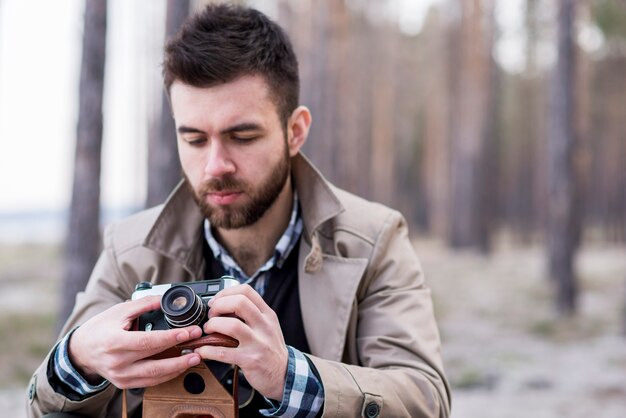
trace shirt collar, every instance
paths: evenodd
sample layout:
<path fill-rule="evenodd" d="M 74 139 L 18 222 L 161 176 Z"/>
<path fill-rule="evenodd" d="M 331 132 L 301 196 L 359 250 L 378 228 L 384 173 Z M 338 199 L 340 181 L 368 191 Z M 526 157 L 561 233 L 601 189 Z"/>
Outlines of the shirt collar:
<path fill-rule="evenodd" d="M 293 197 L 292 210 L 289 224 L 276 244 L 273 254 L 255 273 L 248 277 L 228 252 L 215 238 L 212 232 L 210 223 L 208 219 L 204 219 L 204 230 L 205 238 L 216 260 L 220 261 L 226 273 L 233 276 L 241 282 L 246 283 L 250 282 L 264 272 L 268 271 L 276 265 L 280 269 L 298 241 L 302 232 L 303 226 L 302 217 L 300 213 L 298 195 L 294 189 Z"/>

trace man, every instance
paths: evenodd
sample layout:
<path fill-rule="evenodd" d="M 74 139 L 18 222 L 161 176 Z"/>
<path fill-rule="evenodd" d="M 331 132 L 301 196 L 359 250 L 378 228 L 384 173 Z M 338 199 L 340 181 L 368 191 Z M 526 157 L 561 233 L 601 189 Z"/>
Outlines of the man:
<path fill-rule="evenodd" d="M 360 199 L 327 183 L 300 151 L 308 135 L 311 119 L 308 109 L 298 105 L 298 68 L 290 43 L 280 28 L 257 10 L 212 4 L 190 20 L 165 49 L 164 78 L 176 123 L 179 155 L 185 178 L 164 205 L 140 213 L 107 228 L 104 249 L 85 291 L 78 295 L 74 311 L 61 333 L 62 337 L 32 378 L 29 393 L 29 412 L 32 417 L 58 410 L 89 416 L 120 416 L 120 389 L 149 387 L 170 380 L 203 360 L 238 365 L 257 394 L 254 409 L 242 410 L 241 416 L 354 417 L 448 417 L 449 395 L 440 357 L 440 343 L 429 293 L 410 243 L 404 219 L 395 211 Z M 159 308 L 159 296 L 128 301 L 136 284 L 144 280 L 157 284 L 216 278 L 225 273 L 232 275 L 245 285 L 224 289 L 211 301 L 209 319 L 202 330 L 197 326 L 150 332 L 128 331 L 138 315 Z M 240 341 L 237 348 L 205 346 L 179 357 L 157 360 L 148 358 L 176 344 L 198 338 L 202 333 L 219 332 Z M 136 412 L 141 402 L 141 390 L 130 390 L 128 404 Z"/>

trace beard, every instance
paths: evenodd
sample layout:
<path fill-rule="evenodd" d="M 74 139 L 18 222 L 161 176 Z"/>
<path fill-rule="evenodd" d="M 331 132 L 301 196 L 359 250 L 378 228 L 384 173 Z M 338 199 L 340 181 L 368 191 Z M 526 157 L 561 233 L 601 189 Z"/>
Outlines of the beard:
<path fill-rule="evenodd" d="M 270 169 L 268 178 L 255 190 L 246 182 L 231 175 L 212 179 L 200 185 L 199 190 L 191 190 L 194 198 L 204 216 L 208 219 L 212 227 L 227 229 L 236 229 L 252 225 L 259 220 L 274 203 L 285 185 L 291 169 L 291 162 L 286 145 L 283 157 L 275 166 Z M 240 191 L 249 197 L 249 201 L 239 204 L 235 203 L 227 206 L 215 206 L 208 203 L 205 196 L 209 193 L 227 191 Z M 183 173 L 188 186 L 193 189 L 187 175 Z"/>

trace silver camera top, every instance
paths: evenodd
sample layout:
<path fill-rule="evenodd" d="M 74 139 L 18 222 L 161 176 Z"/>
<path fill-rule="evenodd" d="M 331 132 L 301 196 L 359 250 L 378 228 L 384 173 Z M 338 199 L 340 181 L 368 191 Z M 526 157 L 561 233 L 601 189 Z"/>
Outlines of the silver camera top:
<path fill-rule="evenodd" d="M 202 281 L 173 283 L 167 284 L 155 285 L 149 282 L 142 282 L 137 285 L 135 290 L 131 296 L 131 300 L 136 300 L 148 296 L 163 296 L 164 293 L 173 286 L 184 285 L 189 287 L 203 299 L 208 299 L 223 289 L 233 287 L 240 284 L 237 280 L 230 276 L 223 276 L 222 278 Z"/>

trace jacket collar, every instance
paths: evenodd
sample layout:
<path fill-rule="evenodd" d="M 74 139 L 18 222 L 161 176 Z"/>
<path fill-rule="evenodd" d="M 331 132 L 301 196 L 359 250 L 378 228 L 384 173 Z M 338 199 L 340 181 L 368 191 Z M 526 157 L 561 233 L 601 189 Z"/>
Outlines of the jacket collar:
<path fill-rule="evenodd" d="M 202 227 L 203 215 L 194 200 L 192 192 L 183 179 L 176 187 L 168 198 L 145 239 L 143 245 L 167 257 L 178 261 L 193 277 L 198 278 L 202 276 L 203 266 L 202 243 L 203 235 Z"/>
<path fill-rule="evenodd" d="M 310 240 L 322 224 L 341 213 L 345 210 L 333 190 L 330 184 L 323 176 L 303 154 L 299 153 L 292 159 L 292 174 L 301 204 L 304 224 L 307 238 Z"/>
<path fill-rule="evenodd" d="M 177 186 L 165 203 L 144 241 L 144 246 L 175 260 L 182 264 L 194 277 L 201 277 L 204 264 L 202 250 L 203 233 L 202 228 L 203 216 L 193 198 L 191 190 L 183 179 Z M 299 153 L 292 160 L 292 174 L 301 204 L 304 226 L 303 235 L 311 245 L 311 250 L 305 260 L 305 271 L 314 272 L 321 268 L 322 256 L 316 230 L 325 222 L 341 213 L 344 209 L 329 183 L 303 154 Z"/>

